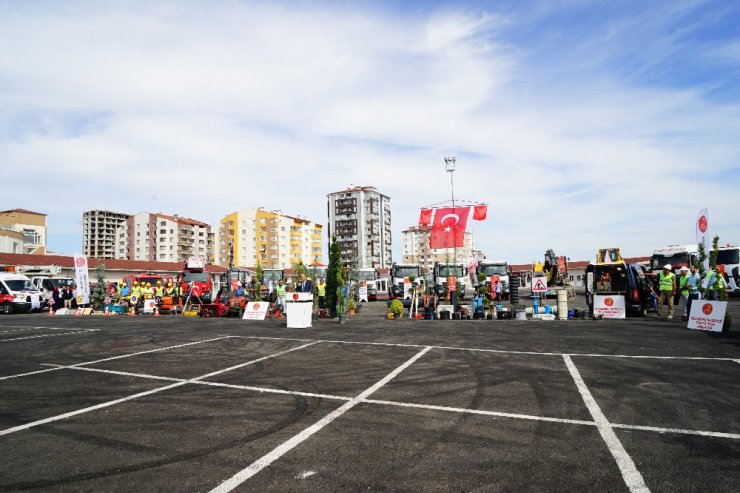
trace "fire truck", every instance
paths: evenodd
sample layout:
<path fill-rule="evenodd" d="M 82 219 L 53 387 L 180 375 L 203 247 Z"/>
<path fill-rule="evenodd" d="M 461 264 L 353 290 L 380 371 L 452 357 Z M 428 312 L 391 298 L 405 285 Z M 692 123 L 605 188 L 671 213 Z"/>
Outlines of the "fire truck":
<path fill-rule="evenodd" d="M 199 298 L 202 303 L 210 303 L 213 297 L 212 290 L 212 279 L 204 258 L 194 256 L 188 258 L 185 263 L 183 271 L 180 276 L 178 282 L 180 286 L 183 297 Z"/>

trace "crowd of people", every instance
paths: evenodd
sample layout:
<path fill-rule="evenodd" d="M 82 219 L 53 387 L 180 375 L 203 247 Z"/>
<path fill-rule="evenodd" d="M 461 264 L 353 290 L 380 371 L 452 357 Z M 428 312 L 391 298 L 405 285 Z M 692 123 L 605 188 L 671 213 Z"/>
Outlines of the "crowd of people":
<path fill-rule="evenodd" d="M 658 275 L 647 276 L 653 308 L 658 318 L 671 319 L 674 315 L 674 305 L 678 305 L 683 320 L 687 320 L 691 310 L 692 302 L 701 298 L 701 289 L 703 285 L 706 300 L 717 300 L 721 298 L 721 294 L 726 288 L 725 280 L 719 267 L 707 270 L 703 282 L 696 266 L 680 268 L 678 276 L 673 272 L 671 264 L 666 264 Z"/>

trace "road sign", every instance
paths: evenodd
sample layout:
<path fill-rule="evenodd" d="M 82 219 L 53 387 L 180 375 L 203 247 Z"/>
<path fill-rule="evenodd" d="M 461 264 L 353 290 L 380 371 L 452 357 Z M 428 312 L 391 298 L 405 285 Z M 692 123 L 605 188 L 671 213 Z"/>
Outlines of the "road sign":
<path fill-rule="evenodd" d="M 535 277 L 532 281 L 532 293 L 542 293 L 548 290 L 546 281 L 544 277 Z"/>

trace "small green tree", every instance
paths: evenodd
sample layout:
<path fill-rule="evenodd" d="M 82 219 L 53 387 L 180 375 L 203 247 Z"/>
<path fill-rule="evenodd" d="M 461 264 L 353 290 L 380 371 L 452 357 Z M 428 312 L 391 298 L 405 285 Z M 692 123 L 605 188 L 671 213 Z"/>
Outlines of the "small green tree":
<path fill-rule="evenodd" d="M 308 269 L 304 263 L 300 260 L 296 263 L 292 264 L 293 274 L 293 282 L 298 282 L 302 274 L 304 274 L 309 277 Z M 314 279 L 313 282 L 317 282 Z"/>
<path fill-rule="evenodd" d="M 329 264 L 327 268 L 326 283 L 326 306 L 332 310 L 336 310 L 337 302 L 337 290 L 344 281 L 342 271 L 341 251 L 339 243 L 337 241 L 336 236 L 332 236 L 329 251 Z"/>
<path fill-rule="evenodd" d="M 262 263 L 258 261 L 256 270 L 256 274 L 257 280 L 260 284 L 263 283 L 264 279 L 264 273 L 263 268 L 261 264 Z"/>
<path fill-rule="evenodd" d="M 717 265 L 717 258 L 719 251 L 719 237 L 718 235 L 713 238 L 712 248 L 714 249 L 710 253 L 710 268 L 715 269 Z M 721 289 L 718 293 L 718 299 L 721 301 L 728 301 L 728 295 L 726 289 Z"/>
<path fill-rule="evenodd" d="M 99 262 L 93 273 L 96 283 L 91 293 L 90 300 L 92 305 L 95 310 L 102 310 L 103 308 L 105 298 L 107 294 L 105 276 L 105 266 L 104 262 Z"/>

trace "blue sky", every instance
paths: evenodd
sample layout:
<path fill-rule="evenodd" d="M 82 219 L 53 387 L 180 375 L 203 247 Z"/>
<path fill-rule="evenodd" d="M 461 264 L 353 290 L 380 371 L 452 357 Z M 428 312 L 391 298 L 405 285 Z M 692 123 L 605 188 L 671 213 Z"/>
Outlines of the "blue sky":
<path fill-rule="evenodd" d="M 626 255 L 645 255 L 661 245 L 692 242 L 697 210 L 708 207 L 711 230 L 725 241 L 740 243 L 736 193 L 740 184 L 740 3 L 715 1 L 375 2 L 235 2 L 94 2 L 7 1 L 0 3 L 0 145 L 6 178 L 0 208 L 21 207 L 48 213 L 49 247 L 67 254 L 80 249 L 82 210 L 177 213 L 212 223 L 233 210 L 261 206 L 326 222 L 326 194 L 353 185 L 373 185 L 392 197 L 394 256 L 399 258 L 401 230 L 416 223 L 419 207 L 449 198 L 449 181 L 442 158 L 457 155 L 456 197 L 490 203 L 489 220 L 472 224 L 476 245 L 492 256 L 522 263 L 540 258 L 547 247 L 575 259 L 591 258 L 599 246 L 621 245 Z"/>

